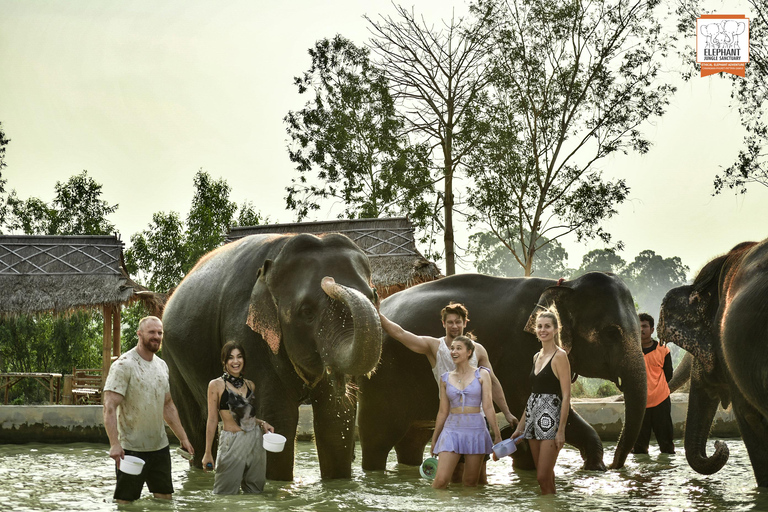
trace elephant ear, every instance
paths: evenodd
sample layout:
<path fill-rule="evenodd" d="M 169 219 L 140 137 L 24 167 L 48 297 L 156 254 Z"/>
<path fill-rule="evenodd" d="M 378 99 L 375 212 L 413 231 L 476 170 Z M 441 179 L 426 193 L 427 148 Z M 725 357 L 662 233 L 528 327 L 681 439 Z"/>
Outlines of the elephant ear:
<path fill-rule="evenodd" d="M 541 294 L 538 302 L 531 313 L 525 327 L 524 331 L 535 334 L 535 330 L 536 320 L 539 313 L 546 310 L 554 312 L 559 319 L 560 327 L 560 337 L 562 348 L 569 352 L 572 347 L 572 339 L 569 331 L 564 328 L 566 322 L 567 310 L 565 303 L 567 299 L 574 291 L 570 286 L 562 285 L 559 281 L 558 285 L 549 287 Z"/>
<path fill-rule="evenodd" d="M 274 354 L 278 353 L 281 341 L 281 328 L 278 316 L 278 311 L 268 284 L 268 278 L 269 270 L 273 264 L 272 260 L 266 260 L 258 273 L 257 281 L 252 290 L 247 321 L 248 326 L 265 340 Z"/>
<path fill-rule="evenodd" d="M 713 322 L 718 301 L 717 290 L 698 290 L 693 286 L 683 286 L 669 291 L 662 304 L 662 313 L 664 321 L 664 343 L 673 343 L 684 349 L 700 362 L 706 372 L 710 373 L 714 371 L 715 361 L 716 329 Z"/>

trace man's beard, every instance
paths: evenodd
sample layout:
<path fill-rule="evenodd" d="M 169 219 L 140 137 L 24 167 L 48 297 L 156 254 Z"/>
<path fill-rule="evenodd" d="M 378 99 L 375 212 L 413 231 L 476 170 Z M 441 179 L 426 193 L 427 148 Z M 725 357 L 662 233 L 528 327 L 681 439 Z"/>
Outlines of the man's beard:
<path fill-rule="evenodd" d="M 142 340 L 141 342 L 144 348 L 148 350 L 154 354 L 155 353 L 160 349 L 161 343 L 162 342 L 156 342 L 149 340 Z"/>

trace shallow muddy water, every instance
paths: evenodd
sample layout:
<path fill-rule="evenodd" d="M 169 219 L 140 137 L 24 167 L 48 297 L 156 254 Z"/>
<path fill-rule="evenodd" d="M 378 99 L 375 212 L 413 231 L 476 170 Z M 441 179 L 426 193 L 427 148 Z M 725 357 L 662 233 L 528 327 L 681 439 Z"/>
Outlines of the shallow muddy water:
<path fill-rule="evenodd" d="M 221 496 L 211 494 L 213 476 L 191 468 L 181 456 L 173 455 L 174 497 L 170 502 L 153 499 L 145 489 L 141 499 L 129 505 L 115 505 L 111 499 L 115 479 L 113 462 L 107 456 L 107 445 L 82 443 L 62 445 L 37 444 L 0 445 L 0 505 L 4 511 L 245 511 L 256 509 L 270 511 L 337 511 L 344 510 L 441 511 L 576 510 L 592 512 L 622 510 L 718 510 L 727 511 L 768 510 L 768 491 L 758 491 L 743 443 L 736 439 L 728 439 L 731 457 L 725 468 L 715 475 L 705 476 L 693 472 L 686 463 L 681 442 L 677 443 L 678 455 L 661 455 L 652 443 L 650 455 L 629 457 L 625 468 L 619 471 L 595 472 L 580 470 L 581 460 L 577 451 L 567 446 L 559 459 L 556 471 L 558 495 L 545 497 L 540 496 L 534 472 L 512 470 L 511 459 L 488 463 L 489 486 L 474 488 L 453 487 L 446 491 L 434 491 L 419 475 L 418 468 L 396 464 L 393 453 L 386 471 L 363 472 L 356 461 L 352 480 L 321 482 L 314 445 L 307 442 L 298 443 L 294 482 L 268 482 L 264 494 L 257 495 Z M 605 461 L 611 461 L 615 443 L 607 443 Z M 362 458 L 358 446 L 357 461 Z"/>

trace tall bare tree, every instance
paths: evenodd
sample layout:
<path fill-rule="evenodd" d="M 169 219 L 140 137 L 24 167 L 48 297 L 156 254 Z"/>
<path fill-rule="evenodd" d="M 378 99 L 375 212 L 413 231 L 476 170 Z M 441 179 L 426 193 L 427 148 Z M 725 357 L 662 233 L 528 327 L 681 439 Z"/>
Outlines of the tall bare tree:
<path fill-rule="evenodd" d="M 434 216 L 434 208 L 431 204 L 434 188 L 430 166 L 429 149 L 426 143 L 411 144 L 408 136 L 404 134 L 405 122 L 396 112 L 396 108 L 383 72 L 369 61 L 369 48 L 361 47 L 340 35 L 318 41 L 309 51 L 312 61 L 310 69 L 294 79 L 300 94 L 307 94 L 310 98 L 301 110 L 289 112 L 285 119 L 290 140 L 289 155 L 299 174 L 287 188 L 286 207 L 297 212 L 297 220 L 301 221 L 330 200 L 344 205 L 339 217 L 354 218 L 376 218 L 382 216 L 408 216 L 422 235 Z M 422 241 L 432 240 L 425 236 Z"/>
<path fill-rule="evenodd" d="M 443 180 L 443 192 L 439 197 L 443 204 L 443 222 L 446 269 L 447 276 L 455 273 L 454 212 L 455 208 L 454 179 L 467 154 L 477 143 L 479 139 L 469 111 L 486 85 L 485 62 L 486 47 L 493 27 L 490 23 L 471 24 L 464 18 L 453 17 L 438 28 L 404 7 L 395 4 L 395 16 L 381 16 L 377 21 L 367 17 L 372 35 L 369 45 L 386 74 L 411 133 L 430 142 L 434 158 L 443 160 L 437 166 L 439 178 Z M 434 155 L 436 148 L 441 149 L 441 154 Z"/>
<path fill-rule="evenodd" d="M 596 2 L 581 0 L 479 0 L 473 7 L 482 16 L 492 10 L 494 29 L 490 93 L 478 116 L 488 124 L 488 131 L 468 161 L 468 173 L 475 180 L 469 203 L 474 208 L 470 221 L 487 224 L 530 276 L 535 253 L 547 244 L 571 233 L 579 240 L 599 238 L 608 244 L 611 237 L 600 225 L 617 212 L 616 206 L 626 199 L 629 189 L 623 179 L 606 180 L 598 163 L 615 152 L 647 152 L 651 144 L 641 133 L 646 120 L 663 114 L 675 89 L 659 77 L 660 61 L 671 41 L 662 31 L 655 11 L 659 0 L 608 0 Z"/>

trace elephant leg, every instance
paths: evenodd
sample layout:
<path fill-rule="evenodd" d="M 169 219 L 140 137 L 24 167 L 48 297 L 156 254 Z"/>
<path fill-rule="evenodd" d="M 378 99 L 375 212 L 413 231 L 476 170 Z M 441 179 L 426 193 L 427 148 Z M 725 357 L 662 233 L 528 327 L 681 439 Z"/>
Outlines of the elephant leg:
<path fill-rule="evenodd" d="M 386 470 L 386 464 L 389 453 L 397 443 L 401 441 L 408 430 L 404 425 L 408 425 L 411 420 L 381 414 L 376 408 L 371 406 L 371 401 L 369 397 L 367 401 L 362 403 L 358 420 L 358 429 L 362 450 L 362 468 L 367 471 Z"/>
<path fill-rule="evenodd" d="M 194 451 L 194 455 L 191 464 L 197 467 L 202 467 L 202 459 L 204 455 L 206 446 L 206 431 L 207 411 L 206 392 L 194 392 L 178 370 L 174 362 L 169 357 L 168 366 L 171 385 L 172 397 L 177 408 L 180 420 Z M 214 439 L 212 452 L 215 459 L 219 439 Z"/>
<path fill-rule="evenodd" d="M 377 380 L 370 380 L 363 378 L 361 382 L 361 392 L 360 409 L 358 419 L 358 429 L 362 450 L 362 468 L 367 471 L 385 470 L 389 453 L 398 444 L 398 459 L 402 462 L 408 464 L 422 464 L 421 456 L 425 444 L 429 439 L 424 440 L 420 438 L 414 442 L 416 446 L 408 446 L 413 442 L 405 438 L 414 419 L 414 413 L 410 408 L 391 400 L 393 385 L 381 380 L 381 376 L 377 376 Z M 434 420 L 428 428 L 434 428 Z M 421 399 L 414 397 L 415 402 Z"/>
<path fill-rule="evenodd" d="M 744 399 L 740 393 L 733 393 L 733 408 L 745 446 L 748 452 L 758 487 L 768 487 L 768 422 L 762 414 Z"/>
<path fill-rule="evenodd" d="M 351 392 L 335 394 L 333 386 L 328 383 L 328 379 L 323 379 L 315 388 L 312 393 L 312 401 L 314 421 L 314 434 L 322 479 L 351 478 L 352 473 L 351 466 L 354 456 L 355 438 L 354 440 L 357 405 L 356 393 Z"/>
<path fill-rule="evenodd" d="M 425 447 L 432 439 L 434 431 L 434 422 L 414 422 L 406 432 L 404 436 L 395 444 L 398 462 L 402 464 L 420 466 L 423 460 Z"/>
<path fill-rule="evenodd" d="M 292 403 L 291 410 L 280 414 L 280 420 L 271 420 L 267 417 L 264 419 L 273 426 L 276 432 L 286 437 L 286 441 L 283 451 L 278 453 L 271 452 L 267 452 L 267 471 L 266 476 L 269 480 L 292 481 L 293 477 L 296 435 L 299 416 L 298 408 Z"/>
<path fill-rule="evenodd" d="M 271 480 L 292 481 L 293 477 L 296 435 L 299 418 L 299 406 L 295 399 L 290 398 L 282 386 L 272 385 L 267 385 L 260 395 L 261 405 L 258 417 L 266 421 L 274 427 L 275 432 L 286 437 L 286 443 L 282 452 L 277 453 L 267 452 L 267 479 Z"/>
<path fill-rule="evenodd" d="M 583 469 L 605 471 L 606 469 L 603 460 L 603 448 L 602 443 L 597 433 L 591 425 L 589 424 L 571 408 L 569 412 L 565 435 L 567 443 L 579 449 L 581 455 L 584 461 Z"/>
<path fill-rule="evenodd" d="M 516 450 L 512 455 L 513 461 L 513 467 L 517 470 L 536 470 L 536 468 L 530 448 L 527 440 L 525 440 L 519 444 Z M 501 436 L 506 438 L 509 436 Z"/>

